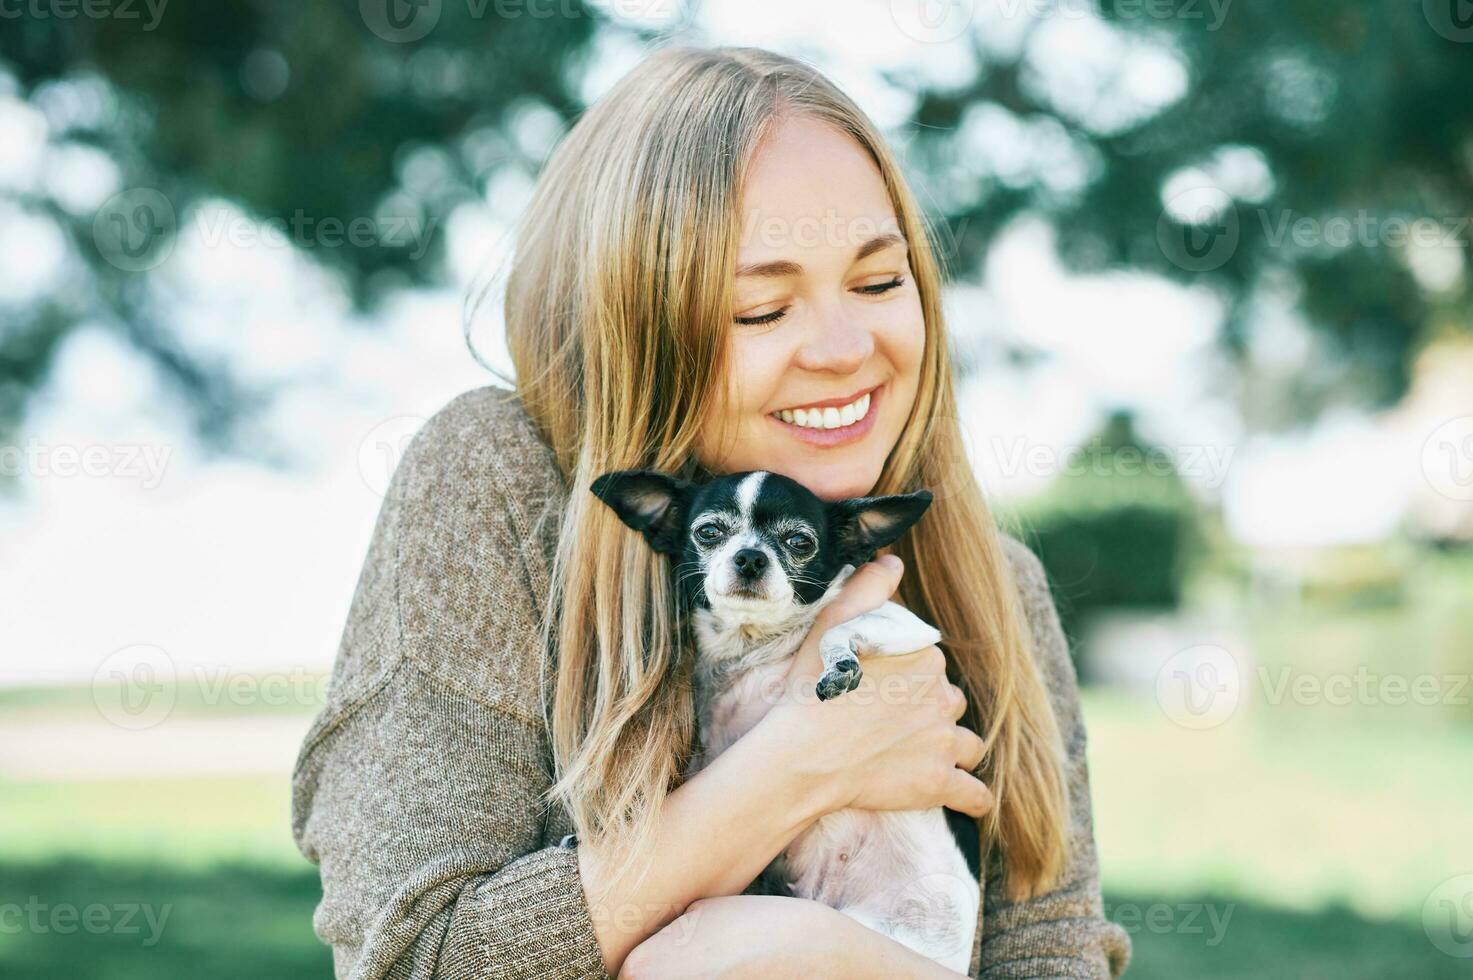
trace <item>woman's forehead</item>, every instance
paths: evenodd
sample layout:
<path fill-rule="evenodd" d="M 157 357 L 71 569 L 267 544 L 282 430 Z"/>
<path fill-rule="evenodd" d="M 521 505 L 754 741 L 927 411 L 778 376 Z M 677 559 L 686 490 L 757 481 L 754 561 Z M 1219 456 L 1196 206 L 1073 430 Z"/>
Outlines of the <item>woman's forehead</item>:
<path fill-rule="evenodd" d="M 788 120 L 760 143 L 746 172 L 740 208 L 741 230 L 738 263 L 743 265 L 793 257 L 802 251 L 823 248 L 849 252 L 876 236 L 901 232 L 885 182 L 870 153 L 850 136 L 822 122 L 809 119 Z"/>

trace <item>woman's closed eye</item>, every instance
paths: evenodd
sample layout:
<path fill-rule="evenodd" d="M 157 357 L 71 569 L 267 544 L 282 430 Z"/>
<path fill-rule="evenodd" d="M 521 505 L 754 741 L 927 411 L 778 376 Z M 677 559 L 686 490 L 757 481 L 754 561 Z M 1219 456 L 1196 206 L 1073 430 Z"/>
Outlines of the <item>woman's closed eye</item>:
<path fill-rule="evenodd" d="M 882 295 L 899 287 L 905 283 L 905 276 L 897 276 L 888 281 L 856 287 L 850 291 L 861 295 L 874 296 Z M 776 322 L 786 315 L 788 307 L 784 306 L 773 311 L 759 315 L 746 317 L 739 316 L 735 318 L 735 322 L 744 325 L 757 325 L 768 324 Z"/>

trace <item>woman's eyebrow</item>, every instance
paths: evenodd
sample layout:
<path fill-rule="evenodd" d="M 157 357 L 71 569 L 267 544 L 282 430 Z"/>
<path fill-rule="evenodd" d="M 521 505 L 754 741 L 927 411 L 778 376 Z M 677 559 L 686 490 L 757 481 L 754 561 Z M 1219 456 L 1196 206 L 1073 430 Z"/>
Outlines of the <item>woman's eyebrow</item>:
<path fill-rule="evenodd" d="M 803 269 L 801 264 L 788 260 L 775 260 L 767 262 L 750 264 L 737 267 L 736 277 L 751 277 L 770 278 L 802 275 Z M 899 244 L 906 244 L 905 237 L 894 233 L 885 233 L 870 239 L 859 246 L 852 261 L 857 262 L 877 252 Z"/>

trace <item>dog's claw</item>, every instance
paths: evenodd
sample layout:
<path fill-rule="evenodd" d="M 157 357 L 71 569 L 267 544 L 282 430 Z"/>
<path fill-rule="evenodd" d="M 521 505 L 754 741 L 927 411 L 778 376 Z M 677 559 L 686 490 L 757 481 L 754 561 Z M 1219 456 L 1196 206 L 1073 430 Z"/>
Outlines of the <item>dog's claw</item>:
<path fill-rule="evenodd" d="M 820 700 L 829 700 L 856 688 L 862 675 L 857 659 L 847 658 L 837 661 L 820 677 L 816 686 L 816 694 Z"/>

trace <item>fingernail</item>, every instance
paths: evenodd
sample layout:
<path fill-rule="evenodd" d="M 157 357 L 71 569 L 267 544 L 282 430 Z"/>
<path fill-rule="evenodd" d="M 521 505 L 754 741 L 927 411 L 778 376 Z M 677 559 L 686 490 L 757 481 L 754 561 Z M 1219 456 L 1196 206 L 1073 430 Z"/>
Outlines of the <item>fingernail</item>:
<path fill-rule="evenodd" d="M 902 561 L 898 556 L 891 554 L 886 554 L 878 560 L 892 570 L 899 570 L 902 566 Z"/>

